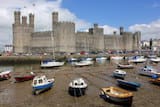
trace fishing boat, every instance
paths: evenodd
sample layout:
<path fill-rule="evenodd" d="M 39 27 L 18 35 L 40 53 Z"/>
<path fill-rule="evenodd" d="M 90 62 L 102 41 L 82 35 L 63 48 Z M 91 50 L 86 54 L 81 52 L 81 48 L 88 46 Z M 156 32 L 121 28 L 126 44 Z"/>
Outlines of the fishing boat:
<path fill-rule="evenodd" d="M 0 81 L 9 79 L 10 77 L 11 79 L 11 74 L 10 76 L 11 70 L 5 70 L 7 71 L 0 72 Z"/>
<path fill-rule="evenodd" d="M 104 57 L 100 56 L 102 57 L 97 57 L 96 60 L 97 63 L 105 63 L 107 59 L 108 58 Z"/>
<path fill-rule="evenodd" d="M 113 60 L 121 60 L 125 57 L 121 56 L 111 56 L 110 59 Z"/>
<path fill-rule="evenodd" d="M 32 72 L 30 72 L 30 75 L 22 76 L 18 76 L 14 77 L 16 81 L 17 82 L 22 82 L 30 80 L 32 80 L 35 76 L 36 75 Z"/>
<path fill-rule="evenodd" d="M 85 94 L 85 91 L 87 87 L 87 83 L 85 82 L 83 78 L 79 78 L 75 79 L 69 83 L 69 90 L 68 91 L 70 95 L 75 96 L 81 96 Z"/>
<path fill-rule="evenodd" d="M 133 65 L 128 63 L 126 64 L 122 64 L 118 63 L 117 68 L 122 69 L 131 69 L 135 67 Z"/>
<path fill-rule="evenodd" d="M 151 79 L 149 81 L 154 84 L 159 85 L 160 85 L 160 75 L 153 75 Z"/>
<path fill-rule="evenodd" d="M 160 58 L 158 57 L 155 57 L 148 59 L 152 62 L 156 63 L 160 62 Z"/>
<path fill-rule="evenodd" d="M 132 104 L 133 94 L 133 93 L 123 89 L 116 87 L 109 87 L 105 88 L 102 88 L 101 90 L 101 94 L 100 95 L 104 100 L 109 101 L 113 101 L 111 102 L 127 105 L 131 105 Z"/>
<path fill-rule="evenodd" d="M 154 76 L 152 75 L 156 74 L 160 75 L 160 73 L 155 69 L 151 66 L 146 66 L 148 65 L 144 66 L 144 67 L 140 69 L 138 73 L 141 75 L 150 76 Z"/>
<path fill-rule="evenodd" d="M 114 77 L 124 79 L 124 78 L 126 74 L 126 72 L 122 70 L 117 69 L 113 71 L 113 75 Z"/>
<path fill-rule="evenodd" d="M 49 59 L 41 61 L 41 68 L 46 68 L 59 67 L 64 65 L 64 62 L 60 62 L 52 59 Z"/>
<path fill-rule="evenodd" d="M 138 87 L 139 88 L 141 85 L 141 84 L 137 82 L 127 81 L 121 79 L 117 79 L 118 85 L 124 88 L 135 89 L 136 91 Z"/>
<path fill-rule="evenodd" d="M 47 79 L 45 75 L 41 75 L 43 76 L 38 76 L 34 77 L 32 84 L 33 91 L 33 95 L 34 93 L 35 95 L 45 91 L 49 89 L 51 89 L 54 84 L 54 79 L 53 78 L 51 79 Z"/>
<path fill-rule="evenodd" d="M 79 62 L 75 62 L 74 65 L 74 66 L 79 67 L 88 66 L 93 65 L 93 61 L 87 60 L 83 60 Z"/>
<path fill-rule="evenodd" d="M 128 62 L 137 63 L 142 63 L 147 61 L 146 57 L 145 59 L 144 56 L 136 56 L 132 57 L 132 58 L 128 60 Z"/>

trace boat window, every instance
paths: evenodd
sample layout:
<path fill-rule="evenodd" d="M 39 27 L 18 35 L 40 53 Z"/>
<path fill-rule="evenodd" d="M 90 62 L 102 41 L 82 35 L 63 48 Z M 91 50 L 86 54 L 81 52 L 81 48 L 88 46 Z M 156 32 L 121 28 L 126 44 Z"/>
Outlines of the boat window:
<path fill-rule="evenodd" d="M 37 84 L 37 80 L 35 80 L 34 83 L 35 86 Z"/>
<path fill-rule="evenodd" d="M 83 83 L 80 84 L 83 85 Z"/>
<path fill-rule="evenodd" d="M 110 92 L 110 90 L 106 90 L 106 92 Z"/>
<path fill-rule="evenodd" d="M 76 82 L 75 85 L 78 85 Z"/>
<path fill-rule="evenodd" d="M 41 80 L 40 78 L 39 83 L 42 83 L 42 79 Z"/>

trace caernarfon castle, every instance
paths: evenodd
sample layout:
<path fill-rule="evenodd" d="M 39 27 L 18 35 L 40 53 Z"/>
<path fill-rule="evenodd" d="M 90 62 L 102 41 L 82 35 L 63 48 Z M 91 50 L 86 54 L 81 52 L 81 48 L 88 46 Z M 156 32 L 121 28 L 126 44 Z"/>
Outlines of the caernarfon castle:
<path fill-rule="evenodd" d="M 15 11 L 14 13 L 13 34 L 13 49 L 15 53 L 48 53 L 53 52 L 53 50 L 56 52 L 64 52 L 71 53 L 85 51 L 87 52 L 92 51 L 116 50 L 139 50 L 141 38 L 141 33 L 139 32 L 131 33 L 133 32 L 125 32 L 123 28 L 124 27 L 120 27 L 120 33 L 113 32 L 113 34 L 107 35 L 103 33 L 103 28 L 98 27 L 98 24 L 94 24 L 93 28 L 89 28 L 88 32 L 78 32 L 80 31 L 75 32 L 75 23 L 73 22 L 60 22 L 58 16 L 58 12 L 53 12 L 52 15 L 52 31 L 35 32 L 34 29 L 34 14 L 29 14 L 29 23 L 27 23 L 27 18 L 28 17 L 24 16 L 21 17 L 21 15 L 20 11 Z"/>

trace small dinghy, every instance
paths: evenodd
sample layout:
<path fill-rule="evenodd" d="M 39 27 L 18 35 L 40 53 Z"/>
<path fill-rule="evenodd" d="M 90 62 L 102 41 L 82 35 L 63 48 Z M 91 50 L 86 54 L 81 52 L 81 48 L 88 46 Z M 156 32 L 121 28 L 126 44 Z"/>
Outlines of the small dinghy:
<path fill-rule="evenodd" d="M 35 94 L 35 95 L 45 91 L 52 88 L 52 87 L 54 83 L 54 79 L 47 79 L 45 75 L 41 75 L 43 76 L 36 76 L 33 80 L 32 84 L 33 90 L 33 94 Z"/>
<path fill-rule="evenodd" d="M 121 60 L 125 57 L 121 56 L 111 56 L 110 59 L 113 60 Z"/>
<path fill-rule="evenodd" d="M 96 62 L 102 64 L 106 62 L 107 58 L 105 57 L 97 57 L 96 60 Z"/>
<path fill-rule="evenodd" d="M 126 81 L 121 79 L 117 79 L 118 85 L 124 88 L 128 89 L 132 89 L 137 90 L 137 87 L 138 89 L 141 85 L 141 84 L 136 82 Z"/>
<path fill-rule="evenodd" d="M 69 84 L 69 90 L 68 91 L 70 95 L 75 96 L 81 96 L 85 94 L 85 91 L 87 87 L 87 83 L 85 82 L 83 78 L 78 78 L 76 79 L 75 79 L 71 82 Z"/>
<path fill-rule="evenodd" d="M 126 72 L 122 70 L 116 69 L 117 70 L 113 71 L 113 75 L 115 78 L 119 78 L 124 79 L 124 78 L 126 74 Z"/>
<path fill-rule="evenodd" d="M 30 72 L 30 75 L 22 76 L 18 76 L 14 77 L 16 81 L 17 82 L 22 82 L 30 80 L 32 80 L 35 76 L 36 75 L 32 72 Z"/>
<path fill-rule="evenodd" d="M 115 103 L 127 105 L 131 105 L 132 104 L 133 94 L 133 93 L 123 89 L 116 87 L 109 87 L 105 88 L 102 88 L 101 90 L 101 94 L 100 95 L 103 99 L 107 101 L 111 101 Z"/>
<path fill-rule="evenodd" d="M 5 80 L 9 80 L 7 79 L 11 78 L 11 74 L 10 76 L 11 70 L 5 70 L 7 71 L 0 72 L 0 81 Z"/>
<path fill-rule="evenodd" d="M 156 63 L 160 62 L 160 57 L 156 57 L 148 59 L 152 62 Z"/>
<path fill-rule="evenodd" d="M 133 65 L 128 63 L 126 64 L 120 64 L 120 62 L 117 66 L 117 68 L 122 69 L 131 69 L 135 67 Z"/>
<path fill-rule="evenodd" d="M 153 76 L 155 74 L 159 74 L 160 75 L 160 73 L 158 73 L 156 69 L 155 69 L 151 66 L 145 66 L 139 70 L 139 74 L 142 75 L 149 76 Z"/>

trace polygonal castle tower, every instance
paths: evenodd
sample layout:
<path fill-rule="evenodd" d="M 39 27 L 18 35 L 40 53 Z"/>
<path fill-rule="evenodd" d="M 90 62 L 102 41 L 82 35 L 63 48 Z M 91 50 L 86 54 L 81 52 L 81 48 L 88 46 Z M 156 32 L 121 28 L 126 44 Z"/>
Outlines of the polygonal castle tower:
<path fill-rule="evenodd" d="M 20 11 L 15 11 L 14 14 L 14 21 L 15 21 L 12 28 L 13 28 L 13 51 L 17 53 L 27 53 L 30 49 L 28 48 L 32 47 L 30 45 L 31 38 L 31 35 L 34 31 L 34 16 L 33 14 L 29 14 L 29 25 L 27 22 L 27 16 L 22 16 L 21 18 L 21 14 Z"/>

